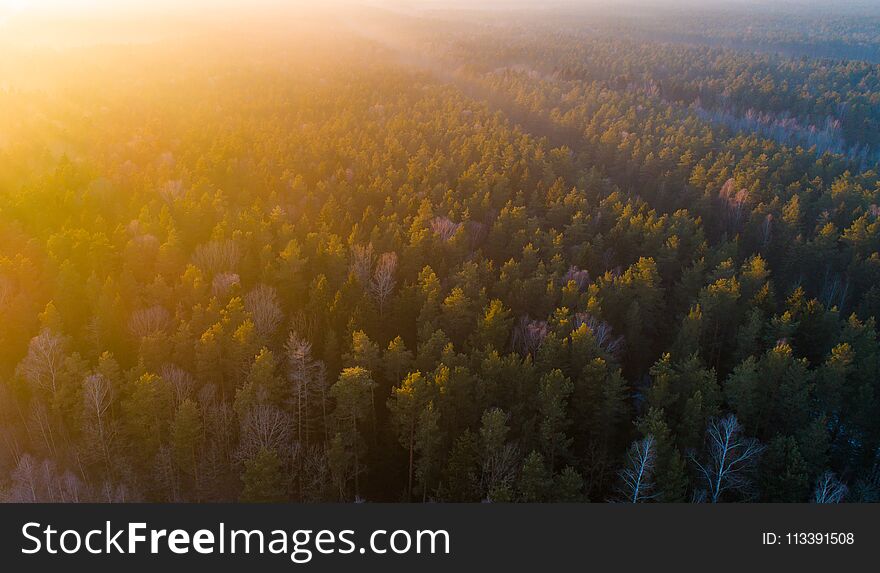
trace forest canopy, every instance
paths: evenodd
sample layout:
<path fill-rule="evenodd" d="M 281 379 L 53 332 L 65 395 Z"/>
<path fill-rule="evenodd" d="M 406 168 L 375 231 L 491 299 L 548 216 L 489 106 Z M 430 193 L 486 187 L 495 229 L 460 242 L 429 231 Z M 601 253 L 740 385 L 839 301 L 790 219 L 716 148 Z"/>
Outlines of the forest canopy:
<path fill-rule="evenodd" d="M 757 12 L 753 21 L 734 8 L 708 8 L 654 18 L 609 11 L 395 11 L 371 7 L 214 21 L 200 26 L 146 22 L 135 42 L 105 22 L 90 41 L 0 43 L 0 498 L 10 501 L 437 501 L 803 502 L 876 501 L 880 498 L 880 359 L 876 319 L 880 311 L 880 40 L 877 9 L 856 4 L 829 20 L 820 9 Z"/>

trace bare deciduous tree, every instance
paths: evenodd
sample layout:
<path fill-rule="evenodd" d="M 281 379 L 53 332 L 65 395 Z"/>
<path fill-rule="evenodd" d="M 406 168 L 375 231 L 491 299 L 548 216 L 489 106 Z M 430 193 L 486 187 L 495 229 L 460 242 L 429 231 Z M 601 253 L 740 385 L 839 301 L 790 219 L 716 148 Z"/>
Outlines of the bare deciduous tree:
<path fill-rule="evenodd" d="M 625 341 L 623 335 L 614 335 L 612 327 L 608 323 L 597 318 L 587 313 L 582 312 L 575 315 L 574 326 L 578 328 L 585 323 L 599 346 L 613 356 L 619 356 L 623 349 Z"/>
<path fill-rule="evenodd" d="M 430 223 L 432 231 L 443 241 L 446 242 L 450 241 L 455 235 L 462 225 L 461 223 L 456 223 L 446 217 L 438 217 L 433 218 Z"/>
<path fill-rule="evenodd" d="M 19 372 L 31 385 L 41 389 L 48 390 L 54 394 L 58 390 L 59 377 L 65 358 L 65 340 L 63 336 L 54 333 L 45 328 L 40 334 L 30 340 L 27 354 L 19 366 Z"/>
<path fill-rule="evenodd" d="M 590 282 L 590 275 L 588 271 L 579 269 L 579 266 L 571 265 L 563 278 L 563 284 L 565 285 L 573 281 L 579 291 L 584 290 Z"/>
<path fill-rule="evenodd" d="M 148 233 L 143 234 L 138 234 L 132 238 L 129 242 L 126 250 L 129 254 L 130 259 L 133 260 L 139 255 L 157 253 L 160 247 L 160 241 L 156 236 Z"/>
<path fill-rule="evenodd" d="M 101 487 L 100 494 L 101 501 L 109 503 L 126 503 L 134 500 L 127 486 L 123 484 L 114 484 L 106 480 Z"/>
<path fill-rule="evenodd" d="M 46 496 L 46 500 L 53 503 L 59 499 L 58 492 L 58 485 L 55 472 L 55 462 L 45 458 L 40 465 L 39 470 L 40 477 Z"/>
<path fill-rule="evenodd" d="M 488 234 L 488 226 L 484 223 L 476 221 L 469 221 L 467 224 L 467 228 L 469 239 L 470 248 L 472 252 L 483 242 Z"/>
<path fill-rule="evenodd" d="M 244 458 L 249 458 L 263 449 L 273 450 L 280 452 L 285 450 L 289 438 L 290 418 L 288 414 L 276 408 L 266 405 L 260 405 L 253 408 L 246 416 L 242 422 L 240 452 Z"/>
<path fill-rule="evenodd" d="M 512 490 L 521 461 L 519 450 L 516 444 L 508 443 L 492 453 L 484 460 L 482 470 L 482 488 L 487 497 L 491 496 L 492 492 L 506 490 Z"/>
<path fill-rule="evenodd" d="M 300 453 L 301 469 L 298 479 L 300 483 L 301 500 L 305 502 L 316 502 L 325 501 L 325 494 L 328 484 L 332 483 L 332 478 L 326 450 L 319 446 L 314 446 Z"/>
<path fill-rule="evenodd" d="M 537 351 L 544 339 L 548 333 L 548 325 L 546 321 L 538 320 L 532 320 L 527 316 L 522 316 L 515 328 L 512 337 L 512 345 L 520 354 L 525 355 L 531 354 Z"/>
<path fill-rule="evenodd" d="M 129 331 L 135 336 L 139 338 L 164 334 L 170 329 L 172 323 L 170 314 L 166 308 L 156 305 L 151 307 L 135 311 L 132 315 L 129 321 Z"/>
<path fill-rule="evenodd" d="M 83 397 L 85 404 L 87 410 L 91 416 L 100 421 L 105 419 L 111 403 L 111 390 L 109 382 L 102 374 L 93 374 L 86 377 L 83 383 Z"/>
<path fill-rule="evenodd" d="M 833 504 L 842 502 L 848 493 L 848 487 L 836 477 L 834 473 L 830 471 L 826 471 L 819 478 L 814 492 L 813 501 L 819 504 Z"/>
<path fill-rule="evenodd" d="M 300 310 L 293 314 L 290 321 L 290 330 L 301 336 L 307 340 L 311 339 L 313 333 L 316 328 L 319 321 L 312 313 L 307 313 Z"/>
<path fill-rule="evenodd" d="M 318 401 L 320 405 L 321 417 L 320 424 L 324 439 L 327 440 L 327 386 L 323 363 L 314 359 L 311 352 L 312 344 L 302 338 L 295 332 L 290 332 L 285 345 L 285 349 L 288 365 L 288 379 L 292 385 L 292 397 L 296 414 L 296 423 L 297 441 L 307 448 L 311 445 L 311 431 L 315 423 L 313 409 Z"/>
<path fill-rule="evenodd" d="M 68 470 L 64 472 L 59 481 L 59 489 L 60 499 L 62 503 L 79 503 L 87 500 L 83 499 L 87 492 L 84 483 L 74 473 Z"/>
<path fill-rule="evenodd" d="M 258 334 L 265 336 L 270 336 L 274 334 L 282 320 L 283 316 L 277 293 L 275 289 L 261 283 L 248 293 L 244 299 L 245 309 L 250 313 Z"/>
<path fill-rule="evenodd" d="M 21 456 L 17 465 L 11 474 L 11 485 L 3 497 L 3 501 L 31 503 L 75 503 L 91 501 L 94 497 L 89 486 L 78 476 L 70 470 L 59 472 L 54 461 L 47 459 L 39 461 L 30 454 L 26 453 Z"/>
<path fill-rule="evenodd" d="M 396 284 L 395 273 L 397 266 L 398 258 L 395 252 L 386 252 L 379 257 L 369 288 L 371 294 L 374 298 L 379 307 L 380 316 L 384 314 L 385 304 L 392 293 Z"/>
<path fill-rule="evenodd" d="M 757 440 L 743 436 L 741 427 L 735 415 L 730 414 L 723 418 L 711 420 L 706 432 L 707 448 L 707 459 L 701 463 L 694 455 L 690 456 L 707 485 L 707 499 L 713 503 L 717 503 L 725 491 L 748 491 L 751 484 L 749 471 L 757 461 L 764 448 Z"/>
<path fill-rule="evenodd" d="M 718 198 L 722 205 L 728 226 L 729 230 L 734 230 L 738 228 L 742 218 L 745 204 L 749 197 L 748 191 L 744 189 L 737 189 L 734 178 L 730 178 L 724 184 L 719 192 Z"/>
<path fill-rule="evenodd" d="M 32 437 L 32 443 L 38 443 L 41 441 L 49 455 L 54 455 L 56 450 L 55 445 L 55 433 L 52 426 L 46 406 L 41 402 L 34 402 L 31 409 L 31 415 L 28 424 L 28 430 Z"/>
<path fill-rule="evenodd" d="M 11 502 L 35 502 L 39 501 L 38 490 L 39 492 L 37 463 L 30 454 L 25 453 L 19 460 L 19 462 L 12 474 L 13 485 L 8 496 Z"/>
<path fill-rule="evenodd" d="M 19 413 L 15 407 L 11 390 L 8 385 L 0 382 L 0 463 L 17 463 L 19 459 L 24 452 L 20 437 Z"/>
<path fill-rule="evenodd" d="M 174 364 L 169 363 L 162 366 L 159 371 L 160 377 L 170 386 L 173 396 L 175 409 L 185 400 L 191 397 L 195 386 L 195 380 L 191 374 Z"/>
<path fill-rule="evenodd" d="M 236 286 L 240 286 L 240 277 L 237 273 L 229 272 L 222 272 L 215 275 L 212 280 L 212 289 L 211 291 L 213 296 L 222 297 L 228 294 Z"/>
<path fill-rule="evenodd" d="M 509 426 L 510 414 L 498 408 L 492 408 L 485 411 L 481 419 L 480 434 L 482 464 L 481 481 L 481 488 L 484 499 L 490 500 L 500 492 L 512 491 L 521 462 L 517 445 L 507 441 Z"/>
<path fill-rule="evenodd" d="M 212 275 L 223 272 L 233 272 L 237 269 L 242 257 L 241 250 L 237 243 L 234 240 L 229 239 L 225 240 L 214 240 L 197 247 L 193 255 L 193 263 L 207 273 Z"/>
<path fill-rule="evenodd" d="M 762 242 L 762 246 L 766 247 L 769 244 L 772 237 L 773 219 L 772 213 L 768 213 L 765 217 L 762 223 L 761 228 Z"/>
<path fill-rule="evenodd" d="M 374 257 L 372 243 L 365 245 L 353 245 L 351 248 L 351 259 L 349 267 L 350 271 L 364 287 L 368 286 L 373 265 Z"/>
<path fill-rule="evenodd" d="M 619 482 L 617 489 L 621 500 L 630 503 L 638 503 L 645 502 L 656 497 L 653 477 L 656 461 L 656 443 L 653 435 L 649 435 L 644 438 L 633 442 L 627 453 L 625 467 L 618 472 Z"/>
<path fill-rule="evenodd" d="M 173 502 L 181 502 L 179 480 L 174 463 L 171 448 L 166 445 L 162 445 L 156 455 L 155 466 L 153 473 L 157 482 L 161 485 L 162 491 L 168 501 Z"/>
<path fill-rule="evenodd" d="M 173 180 L 168 180 L 157 189 L 158 194 L 161 196 L 166 203 L 170 204 L 176 201 L 182 197 L 184 193 L 184 188 L 182 180 L 178 179 Z"/>
<path fill-rule="evenodd" d="M 197 401 L 201 409 L 205 431 L 211 437 L 221 459 L 230 462 L 232 457 L 235 428 L 235 411 L 231 404 L 222 400 L 216 383 L 207 383 L 199 390 L 197 396 Z"/>
<path fill-rule="evenodd" d="M 93 374 L 86 377 L 83 383 L 84 418 L 84 431 L 96 441 L 107 469 L 111 469 L 110 445 L 113 438 L 113 433 L 109 421 L 109 412 L 112 402 L 111 386 L 108 380 L 101 374 Z"/>

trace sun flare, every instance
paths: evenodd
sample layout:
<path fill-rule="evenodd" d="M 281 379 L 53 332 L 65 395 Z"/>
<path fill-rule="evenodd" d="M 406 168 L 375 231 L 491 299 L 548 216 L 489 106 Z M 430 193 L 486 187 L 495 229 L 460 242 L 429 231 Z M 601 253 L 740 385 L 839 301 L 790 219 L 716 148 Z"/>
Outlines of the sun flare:
<path fill-rule="evenodd" d="M 875 1 L 845 0 L 833 3 L 681 0 L 569 1 L 480 0 L 349 2 L 262 0 L 0 0 L 0 186 L 0 501 L 407 501 L 836 502 L 880 499 L 880 77 L 880 12 Z"/>

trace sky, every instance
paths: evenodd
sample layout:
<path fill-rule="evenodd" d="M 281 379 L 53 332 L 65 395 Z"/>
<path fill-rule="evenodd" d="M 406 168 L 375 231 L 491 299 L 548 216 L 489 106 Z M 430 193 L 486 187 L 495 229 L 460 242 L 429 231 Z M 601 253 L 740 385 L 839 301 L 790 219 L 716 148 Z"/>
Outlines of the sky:
<path fill-rule="evenodd" d="M 326 4 L 328 0 L 0 0 L 0 11 L 11 12 L 23 12 L 80 13 L 102 11 L 113 11 L 151 8 L 171 8 L 183 5 L 196 9 L 203 8 L 218 8 L 238 6 L 271 5 L 311 4 L 315 5 Z M 445 5 L 496 6 L 500 5 L 541 6 L 551 3 L 563 4 L 592 3 L 603 3 L 603 0 L 541 0 L 364 0 L 364 3 L 419 6 L 439 7 Z M 644 3 L 658 3 L 669 0 L 640 0 Z M 726 0 L 733 3 L 737 0 Z"/>
<path fill-rule="evenodd" d="M 179 6 L 183 4 L 197 8 L 204 8 L 218 6 L 229 6 L 251 4 L 281 4 L 283 0 L 186 0 L 182 2 L 178 0 L 0 0 L 0 8 L 10 12 L 42 12 L 67 13 L 107 11 L 126 9 L 142 9 L 147 6 L 158 8 Z M 293 0 L 287 3 L 302 3 L 304 0 Z"/>
<path fill-rule="evenodd" d="M 729 5 L 768 4 L 785 4 L 792 5 L 825 4 L 828 0 L 0 0 L 0 19 L 17 14 L 66 17 L 105 14 L 181 12 L 196 13 L 204 11 L 218 12 L 232 8 L 243 8 L 249 11 L 256 11 L 262 7 L 270 6 L 290 8 L 309 6 L 325 8 L 334 4 L 362 4 L 385 5 L 390 7 L 415 9 L 422 8 L 497 8 L 508 7 L 525 8 L 534 6 L 543 8 L 562 5 L 648 5 L 657 6 L 665 4 L 686 5 L 725 4 Z M 847 4 L 863 4 L 880 0 L 833 0 Z"/>
<path fill-rule="evenodd" d="M 272 6 L 296 7 L 302 5 L 327 3 L 313 0 L 0 0 L 0 24 L 17 17 L 35 17 L 41 19 L 75 20 L 81 18 L 127 16 L 145 14 L 159 14 L 172 13 L 189 14 L 207 12 L 220 12 L 234 8 L 246 7 L 249 11 L 257 11 L 259 7 Z"/>

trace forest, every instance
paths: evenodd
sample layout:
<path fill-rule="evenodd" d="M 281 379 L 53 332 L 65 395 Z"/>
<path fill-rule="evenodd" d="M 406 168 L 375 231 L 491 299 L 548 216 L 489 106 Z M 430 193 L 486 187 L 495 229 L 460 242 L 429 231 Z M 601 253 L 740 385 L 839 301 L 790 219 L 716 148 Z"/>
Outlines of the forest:
<path fill-rule="evenodd" d="M 880 9 L 853 1 L 830 16 L 822 6 L 708 7 L 664 14 L 576 8 L 530 12 L 462 10 L 399 11 L 369 7 L 213 21 L 186 32 L 125 43 L 109 37 L 54 45 L 0 39 L 0 500 L 19 502 L 880 502 L 880 124 Z"/>

